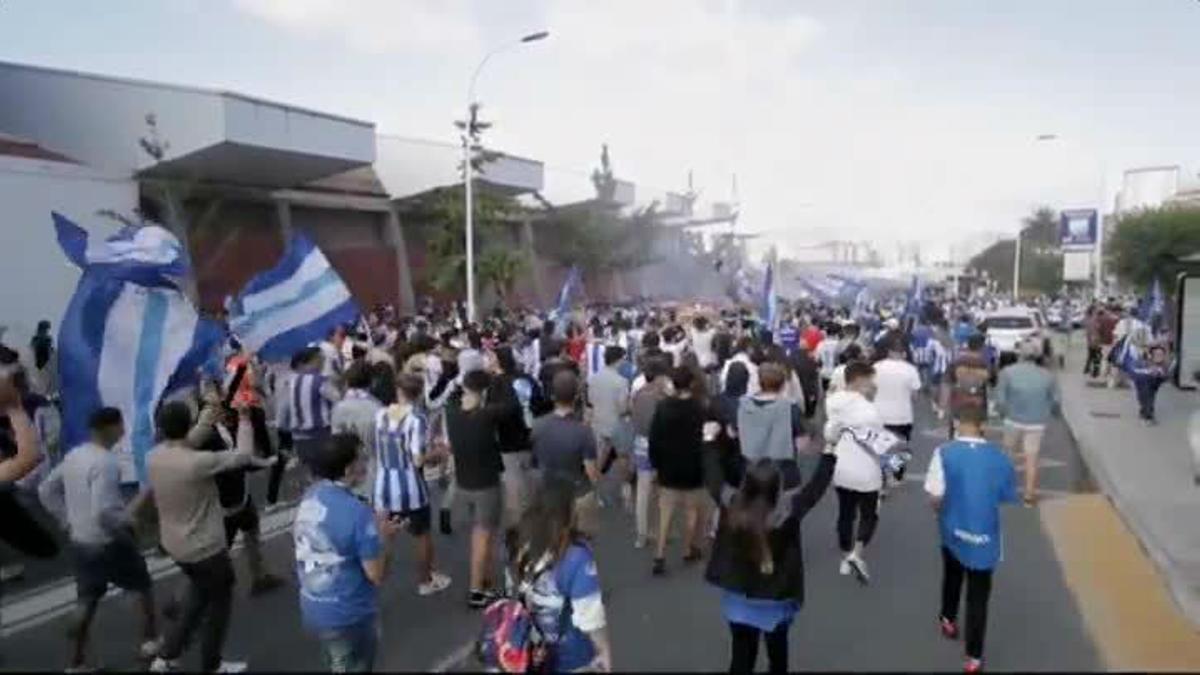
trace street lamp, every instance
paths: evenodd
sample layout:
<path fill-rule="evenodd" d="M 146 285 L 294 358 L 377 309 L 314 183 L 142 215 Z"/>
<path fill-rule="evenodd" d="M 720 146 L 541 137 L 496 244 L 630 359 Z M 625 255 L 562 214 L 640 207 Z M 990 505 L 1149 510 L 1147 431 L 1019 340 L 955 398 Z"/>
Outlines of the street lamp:
<path fill-rule="evenodd" d="M 549 31 L 541 31 L 526 35 L 517 41 L 503 45 L 494 49 L 483 58 L 473 73 L 468 90 L 466 122 L 463 139 L 464 188 L 465 196 L 465 231 L 467 302 L 467 323 L 474 322 L 476 317 L 476 306 L 474 272 L 473 213 L 473 143 L 475 135 L 476 119 L 475 89 L 480 73 L 491 58 L 497 54 L 520 45 L 540 41 L 549 36 Z"/>

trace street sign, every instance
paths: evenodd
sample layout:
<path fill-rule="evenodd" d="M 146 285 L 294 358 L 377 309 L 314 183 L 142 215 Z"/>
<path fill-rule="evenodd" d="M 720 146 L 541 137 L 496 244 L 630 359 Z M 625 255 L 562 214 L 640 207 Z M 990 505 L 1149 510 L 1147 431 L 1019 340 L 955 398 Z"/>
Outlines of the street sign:
<path fill-rule="evenodd" d="M 1076 209 L 1063 211 L 1060 216 L 1060 224 L 1059 229 L 1061 245 L 1064 250 L 1091 250 L 1096 246 L 1098 233 L 1098 213 L 1096 209 Z"/>

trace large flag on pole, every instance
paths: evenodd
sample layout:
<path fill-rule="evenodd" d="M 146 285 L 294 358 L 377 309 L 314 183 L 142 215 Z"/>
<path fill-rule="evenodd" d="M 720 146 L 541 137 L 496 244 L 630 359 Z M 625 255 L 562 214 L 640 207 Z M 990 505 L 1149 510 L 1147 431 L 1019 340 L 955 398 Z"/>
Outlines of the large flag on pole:
<path fill-rule="evenodd" d="M 797 276 L 797 280 L 801 283 L 809 293 L 822 303 L 847 307 L 853 306 L 858 301 L 859 295 L 868 287 L 862 280 L 836 273 L 812 272 Z"/>
<path fill-rule="evenodd" d="M 905 317 L 912 317 L 919 320 L 922 312 L 924 292 L 922 278 L 914 273 L 904 313 Z"/>
<path fill-rule="evenodd" d="M 560 332 L 564 329 L 566 321 L 571 309 L 571 298 L 574 291 L 575 287 L 579 285 L 581 278 L 580 268 L 576 265 L 570 269 L 557 297 L 556 305 L 551 317 L 556 323 L 557 330 Z"/>
<path fill-rule="evenodd" d="M 285 253 L 275 267 L 254 277 L 237 297 L 231 301 L 229 320 L 231 330 L 239 339 L 244 347 L 266 361 L 280 361 L 289 359 L 298 351 L 325 338 L 337 326 L 353 323 L 361 314 L 346 285 L 317 246 L 301 234 L 294 234 Z"/>
<path fill-rule="evenodd" d="M 775 290 L 774 273 L 774 264 L 768 264 L 765 275 L 762 295 L 761 314 L 762 321 L 766 330 L 775 331 L 777 326 L 778 316 L 778 302 Z"/>
<path fill-rule="evenodd" d="M 1165 303 L 1162 288 L 1159 279 L 1155 278 L 1147 297 L 1143 299 L 1139 318 L 1149 324 L 1153 324 L 1156 317 L 1161 317 L 1165 311 Z"/>
<path fill-rule="evenodd" d="M 91 241 L 87 232 L 61 215 L 53 214 L 58 240 L 66 256 L 84 271 L 62 320 L 59 333 L 59 362 L 63 410 L 63 447 L 72 448 L 88 439 L 88 418 L 101 406 L 121 409 L 128 432 L 123 450 L 131 460 L 123 480 L 145 479 L 145 456 L 154 445 L 154 413 L 162 397 L 197 382 L 199 369 L 214 355 L 225 334 L 220 324 L 200 317 L 179 287 L 187 266 L 183 248 L 172 234 L 159 226 L 128 227 L 106 241 Z"/>

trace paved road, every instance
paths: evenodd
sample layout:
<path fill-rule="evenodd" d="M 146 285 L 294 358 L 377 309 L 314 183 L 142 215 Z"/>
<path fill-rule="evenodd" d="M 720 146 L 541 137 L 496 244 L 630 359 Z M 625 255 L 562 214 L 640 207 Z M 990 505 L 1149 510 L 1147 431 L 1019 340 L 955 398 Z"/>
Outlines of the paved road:
<path fill-rule="evenodd" d="M 910 482 L 892 494 L 883 507 L 881 527 L 868 552 L 874 583 L 865 588 L 836 573 L 838 558 L 834 535 L 835 502 L 830 493 L 804 523 L 808 601 L 791 632 L 791 668 L 806 670 L 955 670 L 961 667 L 961 644 L 946 643 L 935 630 L 941 566 L 934 520 L 918 484 L 937 439 L 933 434 L 919 434 Z M 719 614 L 718 593 L 703 582 L 700 568 L 681 569 L 676 552 L 665 580 L 649 576 L 649 555 L 632 548 L 627 518 L 610 509 L 598 545 L 598 559 L 606 594 L 617 668 L 645 670 L 721 670 L 727 666 L 728 634 Z M 1103 667 L 1077 610 L 1036 510 L 1013 507 L 1005 512 L 1005 561 L 996 575 L 987 648 L 988 666 L 997 670 L 1097 670 Z M 460 531 L 451 538 L 437 537 L 441 565 L 456 578 L 453 588 L 439 597 L 421 598 L 415 594 L 410 552 L 403 539 L 383 598 L 385 635 L 379 668 L 419 670 L 445 664 L 447 657 L 469 642 L 478 626 L 477 615 L 465 609 L 466 536 Z M 294 586 L 264 598 L 246 599 L 240 587 L 227 655 L 248 659 L 255 670 L 319 668 L 318 650 L 300 627 Z M 60 618 L 6 638 L 4 668 L 17 669 L 55 668 L 62 665 L 64 620 Z M 112 668 L 134 668 L 132 611 L 126 599 L 109 600 L 98 618 L 92 645 L 97 660 Z M 1089 487 L 1069 434 L 1059 423 L 1049 430 L 1043 456 L 1043 482 L 1052 498 Z M 291 541 L 280 535 L 268 544 L 268 558 L 277 570 L 291 570 Z M 160 589 L 179 584 L 177 576 L 160 583 Z"/>

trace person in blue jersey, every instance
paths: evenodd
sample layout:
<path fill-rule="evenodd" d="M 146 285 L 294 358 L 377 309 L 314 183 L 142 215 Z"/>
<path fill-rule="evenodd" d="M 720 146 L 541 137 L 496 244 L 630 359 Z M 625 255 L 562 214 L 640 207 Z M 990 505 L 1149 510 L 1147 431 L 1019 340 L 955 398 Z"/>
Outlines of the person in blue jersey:
<path fill-rule="evenodd" d="M 778 343 L 784 350 L 789 357 L 794 354 L 800 349 L 800 332 L 791 321 L 786 320 L 778 327 Z"/>
<path fill-rule="evenodd" d="M 1150 347 L 1145 357 L 1134 356 L 1132 350 L 1122 367 L 1133 382 L 1139 409 L 1139 418 L 1147 425 L 1157 425 L 1155 406 L 1158 391 L 1170 376 L 1170 364 L 1166 348 L 1159 343 Z"/>
<path fill-rule="evenodd" d="M 968 340 L 974 335 L 978 333 L 976 326 L 968 315 L 964 314 L 959 317 L 954 327 L 953 332 L 953 340 L 957 348 L 961 349 L 967 347 Z"/>
<path fill-rule="evenodd" d="M 312 469 L 318 480 L 305 494 L 296 512 L 293 528 L 297 577 L 300 589 L 300 605 L 303 623 L 317 638 L 326 667 L 333 672 L 370 672 L 374 667 L 380 633 L 378 595 L 386 574 L 389 545 L 401 526 L 384 511 L 375 512 L 355 496 L 351 488 L 365 477 L 366 464 L 361 457 L 359 440 L 354 435 L 338 434 L 329 438 L 312 456 Z"/>
<path fill-rule="evenodd" d="M 542 484 L 530 508 L 525 513 L 519 526 L 507 542 L 509 564 L 506 576 L 509 583 L 522 597 L 549 649 L 549 662 L 544 664 L 546 672 L 609 672 L 612 668 L 612 654 L 596 560 L 587 539 L 578 532 L 574 510 L 576 487 L 572 481 L 550 479 Z"/>
<path fill-rule="evenodd" d="M 926 475 L 925 488 L 938 515 L 944 569 L 939 627 L 946 639 L 957 639 L 959 632 L 957 619 L 964 582 L 966 587 L 965 672 L 972 673 L 981 671 L 989 601 L 993 572 L 1003 557 L 1000 505 L 1017 501 L 1016 473 L 1010 459 L 1001 447 L 984 439 L 982 427 L 986 419 L 986 411 L 981 405 L 973 404 L 957 408 L 958 436 L 935 450 Z"/>
<path fill-rule="evenodd" d="M 372 501 L 377 511 L 387 513 L 392 520 L 403 523 L 415 540 L 419 596 L 429 596 L 445 590 L 451 583 L 451 578 L 435 569 L 434 550 L 431 534 L 431 510 L 428 486 L 423 470 L 426 465 L 436 463 L 444 458 L 428 452 L 429 429 L 426 417 L 419 412 L 418 404 L 423 394 L 423 379 L 416 375 L 406 374 L 399 376 L 397 384 L 397 403 L 377 411 L 374 422 L 374 439 L 370 446 L 374 449 L 373 485 L 371 489 Z"/>
<path fill-rule="evenodd" d="M 290 431 L 296 455 L 303 464 L 311 469 L 310 458 L 318 452 L 330 435 L 332 420 L 332 408 L 342 397 L 337 385 L 322 373 L 325 359 L 320 348 L 308 347 L 296 354 L 292 359 L 293 376 L 289 378 L 279 407 L 280 428 Z"/>

